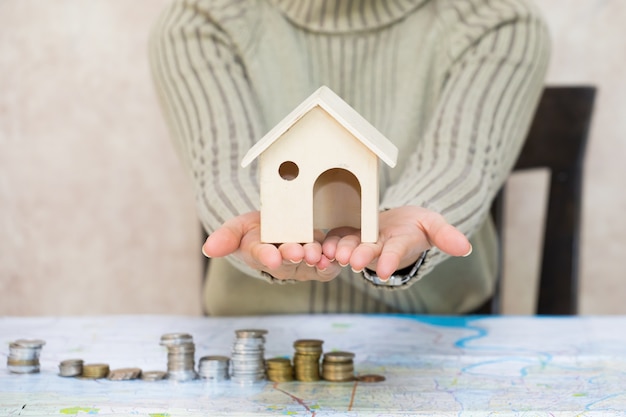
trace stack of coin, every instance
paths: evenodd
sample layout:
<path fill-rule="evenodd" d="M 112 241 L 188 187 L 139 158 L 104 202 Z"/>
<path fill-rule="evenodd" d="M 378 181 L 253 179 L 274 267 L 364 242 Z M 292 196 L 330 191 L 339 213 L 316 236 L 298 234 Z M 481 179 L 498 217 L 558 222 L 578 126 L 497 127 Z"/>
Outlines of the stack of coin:
<path fill-rule="evenodd" d="M 295 380 L 307 382 L 320 380 L 319 361 L 322 354 L 322 340 L 306 339 L 302 339 L 294 342 L 295 353 L 293 358 L 294 364 Z"/>
<path fill-rule="evenodd" d="M 167 378 L 176 381 L 182 382 L 197 379 L 197 374 L 195 370 L 195 345 L 192 336 L 186 333 L 171 333 L 162 335 L 160 344 L 167 347 L 168 353 L 167 370 Z"/>
<path fill-rule="evenodd" d="M 264 348 L 266 330 L 249 329 L 235 331 L 237 337 L 232 349 L 231 362 L 231 380 L 237 383 L 244 384 L 254 383 L 265 379 Z"/>
<path fill-rule="evenodd" d="M 266 360 L 267 374 L 268 380 L 275 382 L 284 382 L 293 381 L 293 368 L 290 359 L 281 357 Z"/>
<path fill-rule="evenodd" d="M 96 379 L 105 378 L 108 376 L 110 369 L 108 364 L 101 364 L 84 364 L 83 367 L 82 377 Z"/>
<path fill-rule="evenodd" d="M 335 382 L 343 382 L 352 381 L 354 378 L 354 367 L 353 362 L 354 354 L 350 352 L 345 352 L 337 351 L 335 352 L 331 352 L 325 353 L 322 363 L 322 378 L 325 380 Z"/>
<path fill-rule="evenodd" d="M 112 381 L 122 381 L 133 380 L 139 378 L 142 372 L 140 368 L 123 368 L 119 369 L 111 370 L 107 378 Z"/>
<path fill-rule="evenodd" d="M 40 364 L 39 359 L 42 347 L 45 345 L 45 341 L 41 340 L 35 340 L 19 339 L 9 344 L 9 354 L 7 360 L 7 367 L 10 372 L 23 374 L 28 373 L 36 373 L 40 371 Z"/>
<path fill-rule="evenodd" d="M 69 359 L 67 360 L 63 360 L 59 365 L 59 375 L 65 377 L 71 377 L 78 376 L 82 375 L 83 371 L 83 359 Z"/>
<path fill-rule="evenodd" d="M 198 372 L 201 378 L 211 382 L 218 382 L 230 379 L 229 378 L 229 358 L 225 356 L 205 356 L 199 359 Z"/>

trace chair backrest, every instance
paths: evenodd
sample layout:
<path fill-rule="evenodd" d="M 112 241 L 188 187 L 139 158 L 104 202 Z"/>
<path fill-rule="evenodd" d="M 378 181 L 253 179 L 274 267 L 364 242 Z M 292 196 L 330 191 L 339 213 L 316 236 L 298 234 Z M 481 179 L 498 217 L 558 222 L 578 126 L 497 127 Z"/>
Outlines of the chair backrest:
<path fill-rule="evenodd" d="M 592 115 L 596 89 L 590 86 L 546 87 L 542 96 L 526 141 L 515 165 L 514 171 L 537 168 L 548 168 L 550 172 L 548 201 L 543 240 L 543 252 L 541 258 L 541 267 L 536 314 L 557 315 L 576 314 L 578 306 L 578 277 L 583 165 L 587 139 Z M 500 238 L 501 249 L 500 258 L 506 249 L 503 245 L 504 227 L 504 212 L 503 207 L 506 184 L 493 202 L 492 213 Z M 500 313 L 500 286 L 489 307 L 491 313 Z"/>

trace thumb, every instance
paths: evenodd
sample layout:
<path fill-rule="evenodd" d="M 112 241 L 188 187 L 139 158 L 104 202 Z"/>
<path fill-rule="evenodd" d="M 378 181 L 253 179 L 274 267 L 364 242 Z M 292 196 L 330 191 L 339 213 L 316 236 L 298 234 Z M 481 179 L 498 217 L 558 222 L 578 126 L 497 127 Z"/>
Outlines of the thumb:
<path fill-rule="evenodd" d="M 455 227 L 449 224 L 441 215 L 433 213 L 423 225 L 427 237 L 431 244 L 440 250 L 452 256 L 468 256 L 472 250 L 472 246 L 467 237 Z"/>
<path fill-rule="evenodd" d="M 248 232 L 258 226 L 260 218 L 259 211 L 255 212 L 250 212 L 233 218 L 228 220 L 219 228 L 209 235 L 202 248 L 203 254 L 208 257 L 221 257 L 229 255 L 233 253 L 239 249 L 243 238 Z"/>
<path fill-rule="evenodd" d="M 222 227 L 209 235 L 202 247 L 202 253 L 208 257 L 223 257 L 229 255 L 234 252 L 240 247 L 241 235 L 236 234 L 231 228 Z"/>
<path fill-rule="evenodd" d="M 430 237 L 432 244 L 442 251 L 452 256 L 462 256 L 464 257 L 470 255 L 472 251 L 472 246 L 467 237 L 452 225 L 446 224 L 437 230 L 435 234 Z"/>

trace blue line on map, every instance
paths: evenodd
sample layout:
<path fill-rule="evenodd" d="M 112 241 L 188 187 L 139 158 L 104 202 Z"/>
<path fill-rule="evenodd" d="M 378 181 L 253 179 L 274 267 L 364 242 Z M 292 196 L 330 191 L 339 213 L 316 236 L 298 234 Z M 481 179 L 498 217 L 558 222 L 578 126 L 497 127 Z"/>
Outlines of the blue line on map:
<path fill-rule="evenodd" d="M 489 335 L 488 329 L 477 325 L 476 321 L 483 319 L 494 318 L 491 316 L 447 316 L 407 315 L 397 314 L 392 316 L 415 320 L 433 326 L 463 329 L 469 330 L 475 332 L 474 334 L 462 337 L 455 341 L 454 346 L 461 349 L 488 352 L 500 352 L 504 351 L 508 353 L 521 354 L 531 354 L 540 358 L 534 360 L 524 356 L 508 356 L 500 358 L 496 360 L 488 360 L 473 364 L 461 369 L 462 373 L 479 367 L 495 363 L 516 362 L 535 364 L 538 363 L 541 367 L 552 361 L 552 354 L 542 351 L 531 350 L 523 348 L 516 348 L 511 351 L 511 347 L 503 348 L 499 346 L 472 346 L 472 343 Z M 528 374 L 528 370 L 531 365 L 520 367 L 519 371 L 520 377 L 524 377 Z"/>
<path fill-rule="evenodd" d="M 613 408 L 595 408 L 594 406 L 595 406 L 599 403 L 618 397 L 626 395 L 626 392 L 620 392 L 608 395 L 607 395 L 597 400 L 587 404 L 584 409 L 591 412 L 593 406 L 593 410 L 597 411 L 604 410 L 613 410 Z"/>
<path fill-rule="evenodd" d="M 489 317 L 487 316 L 430 316 L 393 314 L 389 314 L 388 316 L 404 318 L 418 321 L 427 324 L 435 326 L 457 328 L 472 330 L 477 334 L 464 337 L 456 341 L 455 346 L 461 348 L 469 348 L 468 343 L 481 338 L 485 337 L 489 334 L 486 329 L 475 325 L 470 324 L 474 321 Z"/>

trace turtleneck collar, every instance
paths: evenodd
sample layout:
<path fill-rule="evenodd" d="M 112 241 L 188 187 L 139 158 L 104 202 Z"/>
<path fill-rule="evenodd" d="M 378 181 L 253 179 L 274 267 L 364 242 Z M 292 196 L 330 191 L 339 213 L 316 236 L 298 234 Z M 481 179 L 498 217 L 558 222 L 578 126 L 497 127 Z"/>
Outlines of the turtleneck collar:
<path fill-rule="evenodd" d="M 288 19 L 298 26 L 313 32 L 334 33 L 356 32 L 374 29 L 389 25 L 403 18 L 428 0 L 270 0 Z"/>

